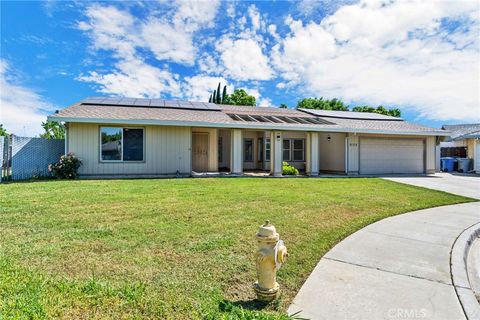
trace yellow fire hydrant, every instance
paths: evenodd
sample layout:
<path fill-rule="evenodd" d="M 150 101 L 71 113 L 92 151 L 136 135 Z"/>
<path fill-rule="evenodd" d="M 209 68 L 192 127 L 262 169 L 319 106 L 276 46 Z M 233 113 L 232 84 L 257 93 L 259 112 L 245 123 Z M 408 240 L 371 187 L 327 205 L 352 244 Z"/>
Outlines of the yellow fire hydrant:
<path fill-rule="evenodd" d="M 258 243 L 258 250 L 256 254 L 256 265 L 258 281 L 255 282 L 254 289 L 257 295 L 257 299 L 263 301 L 270 301 L 276 298 L 279 291 L 279 285 L 276 281 L 276 272 L 286 260 L 287 256 L 287 249 L 282 240 L 279 240 L 279 235 L 276 231 L 276 228 L 267 220 L 264 224 L 260 226 L 256 236 Z"/>

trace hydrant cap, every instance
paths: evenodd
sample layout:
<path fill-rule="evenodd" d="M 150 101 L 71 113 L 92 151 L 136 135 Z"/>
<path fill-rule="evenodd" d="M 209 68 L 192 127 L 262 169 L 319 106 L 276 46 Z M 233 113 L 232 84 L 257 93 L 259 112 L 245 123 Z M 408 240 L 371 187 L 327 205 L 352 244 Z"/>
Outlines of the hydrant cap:
<path fill-rule="evenodd" d="M 257 234 L 257 238 L 268 240 L 278 240 L 279 236 L 276 230 L 275 226 L 274 226 L 267 220 L 264 225 L 260 226 Z"/>

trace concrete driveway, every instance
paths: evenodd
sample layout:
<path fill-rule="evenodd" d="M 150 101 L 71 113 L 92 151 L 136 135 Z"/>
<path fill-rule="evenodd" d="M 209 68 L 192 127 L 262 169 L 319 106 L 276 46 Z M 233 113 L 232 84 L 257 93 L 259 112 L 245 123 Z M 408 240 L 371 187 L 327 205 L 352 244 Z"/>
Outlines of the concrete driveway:
<path fill-rule="evenodd" d="M 480 176 L 476 175 L 457 175 L 446 173 L 436 173 L 435 175 L 412 177 L 384 177 L 384 179 L 393 181 L 427 188 L 446 192 L 472 198 L 480 199 Z"/>
<path fill-rule="evenodd" d="M 300 311 L 300 316 L 309 319 L 426 319 L 439 320 L 466 319 L 454 287 L 450 270 L 450 253 L 457 238 L 465 229 L 480 222 L 480 202 L 475 202 L 427 209 L 408 213 L 384 219 L 368 226 L 349 236 L 338 244 L 322 258 L 298 293 L 288 311 L 289 315 Z"/>

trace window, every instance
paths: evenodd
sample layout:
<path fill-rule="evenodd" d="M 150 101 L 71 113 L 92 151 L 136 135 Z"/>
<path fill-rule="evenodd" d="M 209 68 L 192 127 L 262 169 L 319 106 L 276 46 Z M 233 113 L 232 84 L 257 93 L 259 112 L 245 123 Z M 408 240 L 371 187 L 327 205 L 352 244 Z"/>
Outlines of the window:
<path fill-rule="evenodd" d="M 258 152 L 257 153 L 257 161 L 261 162 L 262 160 L 263 162 L 263 138 L 258 138 L 257 145 Z"/>
<path fill-rule="evenodd" d="M 293 161 L 304 161 L 304 139 L 293 139 Z"/>
<path fill-rule="evenodd" d="M 223 141 L 222 137 L 218 137 L 218 161 L 219 163 L 223 162 Z"/>
<path fill-rule="evenodd" d="M 247 162 L 252 162 L 253 160 L 253 140 L 249 138 L 248 139 L 244 139 L 244 161 Z"/>
<path fill-rule="evenodd" d="M 123 161 L 127 162 L 134 161 L 143 161 L 144 157 L 144 129 L 136 128 L 101 127 L 100 131 L 101 133 L 101 153 L 100 157 L 101 161 Z"/>
<path fill-rule="evenodd" d="M 265 161 L 270 161 L 271 147 L 270 143 L 270 139 L 268 138 L 266 139 L 265 140 Z"/>
<path fill-rule="evenodd" d="M 283 142 L 283 161 L 290 161 L 291 159 L 290 152 L 291 154 L 291 140 L 289 139 L 284 139 Z"/>

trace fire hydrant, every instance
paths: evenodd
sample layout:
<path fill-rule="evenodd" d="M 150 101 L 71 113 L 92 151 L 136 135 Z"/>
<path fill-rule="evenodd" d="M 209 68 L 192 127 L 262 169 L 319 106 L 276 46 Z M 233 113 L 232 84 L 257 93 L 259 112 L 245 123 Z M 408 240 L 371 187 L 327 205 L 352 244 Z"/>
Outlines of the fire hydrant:
<path fill-rule="evenodd" d="M 258 243 L 258 250 L 256 254 L 256 265 L 258 281 L 255 282 L 254 289 L 257 295 L 257 299 L 263 301 L 270 301 L 276 298 L 279 291 L 279 285 L 276 281 L 276 272 L 286 260 L 287 256 L 287 249 L 282 240 L 279 240 L 279 235 L 276 231 L 276 228 L 267 220 L 264 225 L 261 225 L 256 236 Z"/>

